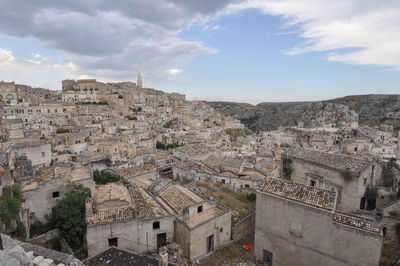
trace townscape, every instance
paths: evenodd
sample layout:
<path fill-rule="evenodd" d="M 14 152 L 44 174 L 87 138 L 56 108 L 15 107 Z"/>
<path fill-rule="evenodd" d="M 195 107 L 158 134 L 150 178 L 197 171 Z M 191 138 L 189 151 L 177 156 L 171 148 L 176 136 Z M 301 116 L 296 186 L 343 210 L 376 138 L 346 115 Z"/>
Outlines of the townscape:
<path fill-rule="evenodd" d="M 392 265 L 400 259 L 400 179 L 398 130 L 384 122 L 377 126 L 359 125 L 358 114 L 347 105 L 329 103 L 314 116 L 299 120 L 292 126 L 281 126 L 275 130 L 253 132 L 239 120 L 223 114 L 206 102 L 186 100 L 185 95 L 147 88 L 139 73 L 136 82 L 106 83 L 93 79 L 63 80 L 59 91 L 31 87 L 13 82 L 0 82 L 0 98 L 4 111 L 1 127 L 2 164 L 4 171 L 1 181 L 0 216 L 1 243 L 0 265 L 275 265 Z M 236 248 L 243 252 L 226 256 Z"/>

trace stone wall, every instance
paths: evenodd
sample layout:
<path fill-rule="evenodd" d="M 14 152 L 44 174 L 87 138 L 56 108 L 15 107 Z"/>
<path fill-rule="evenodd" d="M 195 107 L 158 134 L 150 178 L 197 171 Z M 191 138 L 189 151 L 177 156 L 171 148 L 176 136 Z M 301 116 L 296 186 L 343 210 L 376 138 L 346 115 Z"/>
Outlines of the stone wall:
<path fill-rule="evenodd" d="M 174 226 L 173 224 L 174 216 L 165 216 L 163 217 L 159 217 L 152 219 L 131 219 L 123 221 L 119 221 L 108 223 L 93 225 L 88 225 L 86 237 L 89 257 L 97 254 L 105 250 L 109 247 L 108 239 L 113 238 L 118 238 L 118 248 L 125 249 L 140 253 L 145 253 L 148 251 L 152 251 L 157 249 L 157 234 L 166 233 L 167 238 L 167 242 L 171 242 L 173 240 Z M 160 229 L 153 229 L 153 222 L 160 221 Z"/>
<path fill-rule="evenodd" d="M 255 225 L 255 212 L 253 212 L 253 213 L 247 216 L 234 225 L 232 231 L 232 239 L 235 241 L 243 240 L 247 241 L 252 242 L 254 241 Z"/>
<path fill-rule="evenodd" d="M 266 251 L 271 252 L 272 260 L 272 265 L 373 265 L 378 265 L 381 253 L 382 235 L 346 225 L 334 222 L 332 212 L 285 199 L 262 192 L 257 193 L 255 240 L 255 255 L 262 260 Z"/>

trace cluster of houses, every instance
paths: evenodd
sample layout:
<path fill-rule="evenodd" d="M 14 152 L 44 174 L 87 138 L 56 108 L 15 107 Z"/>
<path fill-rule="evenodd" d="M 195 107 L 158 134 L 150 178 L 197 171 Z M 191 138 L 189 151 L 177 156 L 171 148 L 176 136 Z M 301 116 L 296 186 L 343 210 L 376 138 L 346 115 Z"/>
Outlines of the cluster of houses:
<path fill-rule="evenodd" d="M 396 161 L 400 156 L 398 138 L 393 129 L 384 125 L 374 128 L 358 126 L 358 115 L 344 106 L 333 116 L 334 106 L 328 106 L 324 113 L 316 117 L 309 126 L 299 121 L 298 126 L 254 134 L 248 131 L 239 121 L 220 114 L 204 102 L 186 100 L 184 95 L 144 88 L 140 75 L 137 82 L 103 83 L 93 79 L 77 80 L 64 80 L 60 92 L 0 81 L 0 99 L 5 111 L 1 127 L 0 148 L 7 151 L 5 174 L 1 179 L 1 186 L 17 185 L 21 188 L 23 200 L 21 220 L 28 229 L 35 223 L 46 223 L 46 217 L 59 200 L 77 184 L 91 189 L 91 198 L 87 199 L 85 217 L 87 228 L 85 239 L 89 257 L 96 258 L 119 251 L 145 254 L 158 250 L 172 242 L 177 242 L 188 261 L 196 261 L 234 242 L 232 218 L 234 211 L 215 199 L 199 192 L 197 184 L 204 181 L 219 184 L 236 193 L 256 193 L 255 219 L 242 229 L 244 235 L 253 235 L 255 247 L 254 254 L 267 265 L 379 265 L 384 245 L 396 242 L 396 227 L 400 222 L 400 202 L 398 198 L 400 175 Z M 103 171 L 122 178 L 119 182 L 98 185 L 94 180 L 94 171 Z"/>

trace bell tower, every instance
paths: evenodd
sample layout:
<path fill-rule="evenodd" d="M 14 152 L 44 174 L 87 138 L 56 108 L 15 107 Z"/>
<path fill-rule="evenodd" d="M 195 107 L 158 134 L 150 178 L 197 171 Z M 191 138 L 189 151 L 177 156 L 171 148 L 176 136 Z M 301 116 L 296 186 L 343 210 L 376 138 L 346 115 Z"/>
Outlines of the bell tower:
<path fill-rule="evenodd" d="M 137 76 L 137 83 L 136 84 L 137 88 L 142 88 L 143 86 L 142 82 L 142 78 L 140 72 L 139 72 Z"/>

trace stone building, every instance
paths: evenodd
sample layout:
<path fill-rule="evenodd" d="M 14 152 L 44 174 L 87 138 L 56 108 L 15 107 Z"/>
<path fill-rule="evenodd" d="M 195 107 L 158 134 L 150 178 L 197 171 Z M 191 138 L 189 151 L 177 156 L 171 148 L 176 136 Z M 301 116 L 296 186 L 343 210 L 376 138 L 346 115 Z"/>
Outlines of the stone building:
<path fill-rule="evenodd" d="M 171 241 L 172 241 L 174 232 L 174 216 L 169 213 L 148 191 L 141 187 L 132 187 L 128 188 L 121 184 L 115 183 L 111 183 L 101 186 L 97 186 L 93 194 L 92 199 L 87 201 L 86 206 L 87 233 L 86 238 L 89 256 L 95 255 L 105 250 L 111 246 L 115 246 L 120 248 L 142 253 L 153 251 Z"/>
<path fill-rule="evenodd" d="M 156 170 L 154 166 L 150 164 L 144 164 L 144 165 L 133 167 L 124 168 L 118 169 L 120 168 L 114 168 L 115 173 L 121 176 L 127 181 L 132 182 L 141 179 L 148 179 L 156 182 L 157 174 Z"/>
<path fill-rule="evenodd" d="M 298 184 L 280 179 L 268 178 L 261 188 L 257 193 L 255 237 L 255 255 L 268 265 L 379 265 L 383 235 L 381 229 L 373 225 L 371 221 L 352 215 L 336 211 L 337 197 L 334 191 Z"/>
<path fill-rule="evenodd" d="M 26 224 L 29 225 L 36 221 L 46 222 L 45 216 L 51 213 L 51 210 L 56 204 L 59 199 L 63 198 L 64 194 L 72 190 L 74 185 L 82 185 L 89 188 L 93 191 L 94 186 L 94 182 L 92 178 L 90 167 L 80 167 L 75 169 L 68 165 L 61 166 L 43 167 L 36 174 L 34 181 L 21 187 L 22 196 L 25 201 L 25 207 L 28 213 Z"/>
<path fill-rule="evenodd" d="M 14 148 L 11 152 L 11 158 L 15 155 L 22 156 L 26 156 L 31 162 L 33 167 L 44 166 L 48 166 L 51 162 L 51 144 L 46 141 L 42 140 L 36 140 L 22 139 L 21 141 L 14 143 Z"/>
<path fill-rule="evenodd" d="M 17 99 L 17 95 L 16 86 L 15 82 L 7 82 L 1 81 L 0 84 L 0 102 L 3 104 L 9 103 L 13 100 L 15 100 Z"/>
<path fill-rule="evenodd" d="M 284 158 L 282 161 L 282 178 L 289 178 L 297 183 L 338 191 L 338 209 L 345 211 L 355 212 L 360 209 L 374 210 L 376 206 L 376 200 L 372 199 L 367 199 L 365 195 L 368 188 L 373 188 L 382 183 L 382 166 L 377 161 L 340 155 L 336 155 L 327 153 L 296 148 L 288 151 L 284 153 Z"/>
<path fill-rule="evenodd" d="M 216 202 L 207 201 L 188 189 L 180 185 L 168 185 L 159 191 L 157 198 L 168 211 L 176 216 L 174 225 L 176 242 L 177 241 L 183 250 L 186 257 L 192 261 L 199 259 L 206 256 L 230 243 L 231 233 L 231 211 L 226 207 Z"/>

